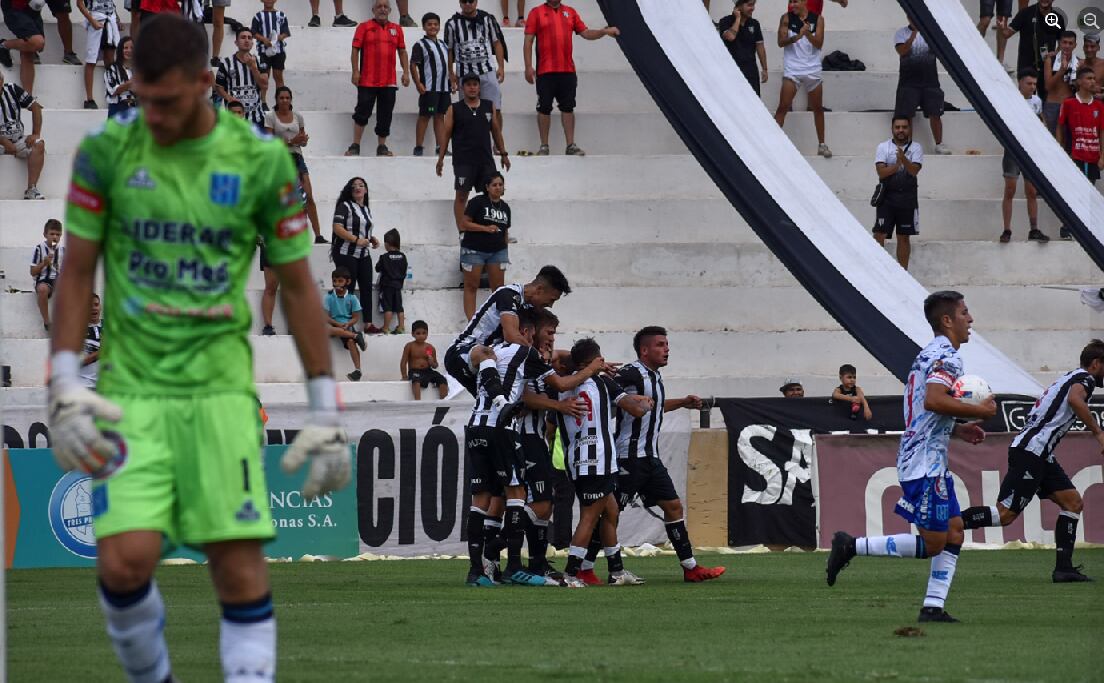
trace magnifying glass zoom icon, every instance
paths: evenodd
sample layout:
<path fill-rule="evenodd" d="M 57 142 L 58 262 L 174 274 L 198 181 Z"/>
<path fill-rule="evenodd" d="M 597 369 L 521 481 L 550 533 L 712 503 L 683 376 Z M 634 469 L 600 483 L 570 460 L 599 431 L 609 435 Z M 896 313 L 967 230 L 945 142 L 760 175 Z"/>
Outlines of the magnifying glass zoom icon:
<path fill-rule="evenodd" d="M 1046 14 L 1044 21 L 1048 26 L 1056 28 L 1060 26 L 1060 21 L 1058 15 L 1054 13 Z M 1095 15 L 1090 15 L 1086 15 L 1085 20 L 1087 26 L 1087 19 L 1091 16 L 1095 19 Z"/>
<path fill-rule="evenodd" d="M 1093 14 L 1087 14 L 1084 18 L 1083 22 L 1086 27 L 1094 28 L 1095 29 L 1100 30 L 1100 26 L 1097 22 L 1097 15 Z"/>
<path fill-rule="evenodd" d="M 1078 25 L 1083 30 L 1091 29 L 1099 33 L 1104 27 L 1104 11 L 1098 7 L 1087 7 L 1082 9 L 1078 16 Z M 1045 19 L 1047 25 L 1051 25 L 1049 14 Z"/>

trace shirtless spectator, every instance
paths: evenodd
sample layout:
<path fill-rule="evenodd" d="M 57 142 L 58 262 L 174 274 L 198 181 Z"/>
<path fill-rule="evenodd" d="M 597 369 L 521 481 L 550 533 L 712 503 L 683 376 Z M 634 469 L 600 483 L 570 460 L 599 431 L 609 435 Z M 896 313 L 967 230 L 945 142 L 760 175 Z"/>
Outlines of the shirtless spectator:
<path fill-rule="evenodd" d="M 1100 38 L 1099 34 L 1088 34 L 1083 37 L 1083 48 L 1085 56 L 1081 65 L 1093 68 L 1097 84 L 1097 98 L 1104 96 L 1104 60 L 1098 57 L 1100 42 Z"/>
<path fill-rule="evenodd" d="M 1043 118 L 1051 134 L 1055 134 L 1059 113 L 1063 102 L 1073 96 L 1076 86 L 1076 72 L 1081 65 L 1079 60 L 1074 54 L 1077 42 L 1077 35 L 1072 31 L 1064 31 L 1059 40 L 1057 53 L 1049 54 L 1044 61 L 1045 99 L 1043 106 Z"/>
<path fill-rule="evenodd" d="M 437 388 L 440 400 L 448 397 L 448 384 L 446 378 L 437 370 L 438 362 L 434 347 L 426 341 L 428 337 L 428 324 L 422 320 L 416 320 L 411 329 L 414 340 L 405 345 L 400 363 L 401 379 L 410 381 L 414 400 L 420 400 L 422 390 L 432 384 Z"/>

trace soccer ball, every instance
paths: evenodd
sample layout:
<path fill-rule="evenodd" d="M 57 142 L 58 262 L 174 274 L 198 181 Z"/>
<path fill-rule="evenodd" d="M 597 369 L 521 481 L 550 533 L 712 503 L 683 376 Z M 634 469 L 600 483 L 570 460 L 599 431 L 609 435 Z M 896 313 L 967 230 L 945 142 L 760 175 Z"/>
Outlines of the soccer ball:
<path fill-rule="evenodd" d="M 978 405 L 992 397 L 993 393 L 987 382 L 979 376 L 975 375 L 964 375 L 955 381 L 952 387 L 952 397 L 970 405 Z"/>
<path fill-rule="evenodd" d="M 46 4 L 46 0 L 29 0 L 28 6 L 31 10 L 36 12 L 40 11 L 44 8 Z"/>

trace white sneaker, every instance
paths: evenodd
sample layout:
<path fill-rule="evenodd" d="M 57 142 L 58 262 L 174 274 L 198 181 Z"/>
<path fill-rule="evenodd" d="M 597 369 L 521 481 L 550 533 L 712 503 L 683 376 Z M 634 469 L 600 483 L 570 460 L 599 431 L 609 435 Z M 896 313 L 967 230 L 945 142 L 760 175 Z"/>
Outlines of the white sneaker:
<path fill-rule="evenodd" d="M 611 573 L 608 578 L 608 582 L 611 586 L 634 585 L 642 585 L 646 583 L 644 579 L 636 576 L 627 570 Z"/>
<path fill-rule="evenodd" d="M 936 154 L 941 155 L 951 155 L 952 153 L 951 149 L 944 143 L 940 143 L 935 146 L 934 150 Z"/>
<path fill-rule="evenodd" d="M 574 576 L 566 575 L 565 573 L 562 586 L 568 588 L 586 588 L 588 585 L 581 580 Z"/>
<path fill-rule="evenodd" d="M 827 159 L 832 158 L 832 152 L 827 145 L 822 143 L 818 145 L 817 154 Z"/>
<path fill-rule="evenodd" d="M 24 200 L 43 200 L 46 198 L 41 194 L 37 188 L 32 186 L 25 191 L 24 196 Z"/>

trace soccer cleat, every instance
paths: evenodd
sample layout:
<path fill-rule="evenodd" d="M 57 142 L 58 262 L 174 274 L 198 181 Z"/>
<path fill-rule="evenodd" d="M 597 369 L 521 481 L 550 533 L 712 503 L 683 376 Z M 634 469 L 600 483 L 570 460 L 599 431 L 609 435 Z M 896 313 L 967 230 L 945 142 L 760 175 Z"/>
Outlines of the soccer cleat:
<path fill-rule="evenodd" d="M 541 576 L 534 575 L 522 569 L 519 569 L 506 576 L 506 582 L 514 585 L 531 586 L 540 586 L 542 587 L 546 585 L 545 578 Z"/>
<path fill-rule="evenodd" d="M 955 623 L 959 623 L 959 620 L 953 617 L 942 608 L 932 607 L 923 607 L 920 612 L 917 621 L 922 623 L 929 622 Z"/>
<path fill-rule="evenodd" d="M 336 17 L 333 21 L 332 25 L 335 27 L 356 27 L 357 23 L 343 14 Z"/>
<path fill-rule="evenodd" d="M 465 582 L 468 587 L 493 587 L 496 585 L 493 580 L 482 574 L 474 572 L 469 572 Z"/>
<path fill-rule="evenodd" d="M 837 531 L 833 536 L 831 548 L 826 567 L 828 585 L 833 587 L 840 572 L 848 565 L 850 560 L 855 556 L 855 549 L 854 538 L 845 532 Z"/>
<path fill-rule="evenodd" d="M 701 565 L 697 565 L 692 569 L 684 569 L 684 581 L 693 583 L 702 582 L 718 578 L 725 573 L 726 567 L 705 567 Z"/>
<path fill-rule="evenodd" d="M 826 144 L 822 143 L 818 145 L 817 154 L 827 159 L 832 158 L 833 154 L 829 147 Z"/>
<path fill-rule="evenodd" d="M 1052 574 L 1052 582 L 1057 583 L 1093 582 L 1093 579 L 1081 573 L 1082 564 L 1076 567 L 1072 567 L 1065 569 L 1055 569 Z"/>
<path fill-rule="evenodd" d="M 484 575 L 494 582 L 496 585 L 502 583 L 503 577 L 502 573 L 497 563 L 484 557 L 482 560 Z"/>
<path fill-rule="evenodd" d="M 633 574 L 627 570 L 620 571 L 611 573 L 608 578 L 608 584 L 612 586 L 635 585 L 642 585 L 646 583 L 644 579 Z"/>
<path fill-rule="evenodd" d="M 576 576 L 565 575 L 562 584 L 563 587 L 568 588 L 584 588 L 588 586 L 588 584 L 584 582 Z"/>
<path fill-rule="evenodd" d="M 307 24 L 307 27 L 320 27 L 321 23 L 319 15 L 312 15 L 310 19 Z"/>
<path fill-rule="evenodd" d="M 593 586 L 602 585 L 602 581 L 595 573 L 593 569 L 580 569 L 575 576 L 577 578 L 588 586 Z"/>

